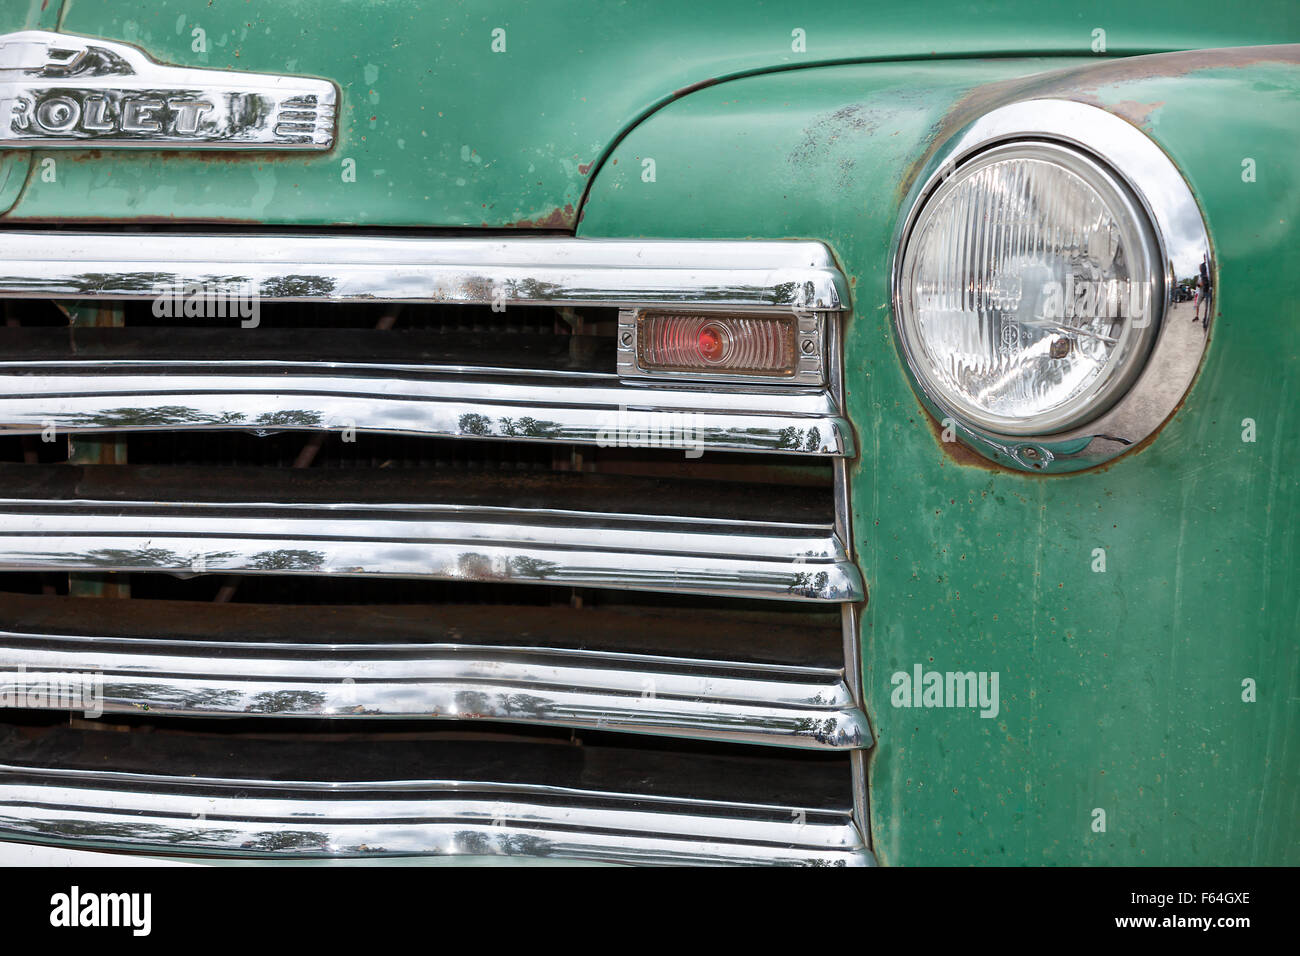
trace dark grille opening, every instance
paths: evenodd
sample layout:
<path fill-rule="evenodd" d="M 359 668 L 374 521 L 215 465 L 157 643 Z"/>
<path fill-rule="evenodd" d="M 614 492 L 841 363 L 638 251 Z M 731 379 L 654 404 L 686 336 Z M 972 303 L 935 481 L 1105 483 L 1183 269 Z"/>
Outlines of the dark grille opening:
<path fill-rule="evenodd" d="M 828 494 L 833 482 L 832 466 L 826 461 L 771 455 L 756 462 L 753 456 L 713 451 L 697 459 L 687 459 L 681 450 L 607 448 L 546 443 L 475 442 L 363 434 L 348 442 L 338 433 L 281 433 L 258 436 L 237 432 L 190 433 L 164 432 L 99 436 L 102 442 L 118 437 L 125 447 L 125 462 L 142 465 L 254 465 L 270 468 L 292 467 L 309 444 L 314 450 L 309 466 L 316 469 L 397 469 L 422 468 L 467 474 L 499 472 L 583 471 L 610 475 L 679 478 L 825 489 Z"/>
<path fill-rule="evenodd" d="M 698 595 L 548 586 L 417 580 L 372 580 L 363 578 L 259 575 L 240 578 L 240 588 L 228 599 L 235 602 L 269 605 L 428 605 L 457 604 L 504 607 L 563 606 L 663 609 L 686 613 L 712 609 L 761 628 L 765 623 L 794 620 L 839 627 L 839 614 L 802 605 Z M 227 580 L 225 575 L 208 574 L 180 577 L 171 574 L 117 573 L 98 575 L 102 580 L 123 580 L 134 597 L 188 602 L 213 600 Z M 40 575 L 0 572 L 0 592 L 38 593 Z"/>
<path fill-rule="evenodd" d="M 533 589 L 462 585 L 451 588 L 442 583 L 402 592 L 382 581 L 362 590 L 338 586 L 328 593 L 317 581 L 304 588 L 296 579 L 250 579 L 229 607 L 158 592 L 163 575 L 134 575 L 131 580 L 131 601 L 106 598 L 58 600 L 4 581 L 7 600 L 0 600 L 0 628 L 21 632 L 177 641 L 283 642 L 324 647 L 334 644 L 437 644 L 468 637 L 480 646 L 543 645 L 551 647 L 773 663 L 838 669 L 842 659 L 840 621 L 834 614 L 796 609 L 753 609 L 742 602 L 698 599 L 688 606 L 684 596 L 592 591 L 577 605 L 563 589 Z"/>
<path fill-rule="evenodd" d="M 33 594 L 64 595 L 68 594 L 68 575 L 51 573 L 13 572 L 0 572 L 0 595 L 9 594 Z"/>
<path fill-rule="evenodd" d="M 123 436 L 128 463 L 144 465 L 241 465 L 274 468 L 291 468 L 309 444 L 317 447 L 309 466 L 314 469 L 418 469 L 463 471 L 467 477 L 480 472 L 550 471 L 556 458 L 556 448 L 545 444 L 453 441 L 358 433 L 355 441 L 346 441 L 339 433 L 283 433 L 258 436 L 235 432 L 201 433 L 166 432 Z"/>
<path fill-rule="evenodd" d="M 0 436 L 0 461 L 10 462 L 41 463 L 53 463 L 66 461 L 68 457 L 68 441 L 54 433 L 54 440 L 46 442 L 36 435 L 8 436 Z"/>
<path fill-rule="evenodd" d="M 149 303 L 127 302 L 118 310 L 96 308 L 94 303 L 38 303 L 32 308 L 11 307 L 0 335 L 4 355 L 11 361 L 116 360 L 157 361 L 243 359 L 253 362 L 329 362 L 365 365 L 455 366 L 581 373 L 613 373 L 615 366 L 612 332 L 618 314 L 609 310 L 562 310 L 517 306 L 499 314 L 488 307 L 460 307 L 449 310 L 421 305 L 370 305 L 342 307 L 328 304 L 265 303 L 254 317 L 154 317 Z"/>
<path fill-rule="evenodd" d="M 471 329 L 413 328 L 402 325 L 386 329 L 359 329 L 344 327 L 260 327 L 250 329 L 183 325 L 111 327 L 59 327 L 0 327 L 0 343 L 9 362 L 131 361 L 143 363 L 243 361 L 248 370 L 256 370 L 260 362 L 266 370 L 281 371 L 277 366 L 326 363 L 334 375 L 358 377 L 376 368 L 395 367 L 416 376 L 421 368 L 482 368 L 479 374 L 488 375 L 510 370 L 582 374 L 611 373 L 615 365 L 612 341 L 589 332 L 578 334 L 507 328 Z M 104 366 L 102 374 L 123 374 L 125 370 Z"/>
<path fill-rule="evenodd" d="M 347 329 L 385 331 L 384 326 L 391 323 L 392 329 L 431 330 L 447 333 L 507 333 L 525 336 L 570 336 L 583 330 L 608 332 L 617 321 L 617 309 L 512 305 L 496 312 L 490 305 L 455 305 L 416 303 L 352 303 L 259 301 L 258 306 L 258 326 L 254 328 L 241 327 L 239 316 L 157 316 L 150 301 L 128 301 L 121 303 L 126 328 L 232 329 L 250 335 L 284 329 Z"/>
<path fill-rule="evenodd" d="M 0 307 L 3 308 L 4 323 L 5 327 L 57 327 L 69 325 L 69 317 L 54 301 L 43 299 L 5 299 Z"/>
<path fill-rule="evenodd" d="M 636 738 L 596 732 L 579 736 L 551 729 L 514 727 L 497 732 L 468 732 L 460 726 L 385 722 L 342 733 L 327 723 L 287 721 L 270 729 L 255 721 L 192 721 L 182 726 L 133 716 L 114 723 L 118 733 L 98 733 L 102 728 L 77 721 L 72 727 L 43 726 L 35 720 L 20 732 L 0 727 L 0 742 L 14 763 L 95 771 L 109 765 L 119 772 L 153 774 L 163 771 L 176 778 L 227 776 L 273 782 L 311 780 L 327 767 L 332 778 L 349 781 L 456 779 L 470 769 L 476 778 L 491 782 L 600 789 L 645 797 L 675 797 L 847 812 L 852 803 L 844 784 L 843 757 L 820 754 L 754 752 L 753 748 Z"/>

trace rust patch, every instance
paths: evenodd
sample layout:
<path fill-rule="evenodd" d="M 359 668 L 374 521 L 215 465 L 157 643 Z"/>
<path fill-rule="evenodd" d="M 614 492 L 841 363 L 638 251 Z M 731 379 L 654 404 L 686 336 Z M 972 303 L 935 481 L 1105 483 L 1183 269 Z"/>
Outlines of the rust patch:
<path fill-rule="evenodd" d="M 1199 71 L 1219 69 L 1238 69 L 1266 62 L 1300 64 L 1300 50 L 1294 45 L 1267 45 L 1225 48 L 1157 54 L 1108 60 L 1087 66 L 1060 72 L 1052 76 L 1080 80 L 1077 84 L 1079 89 L 1094 90 L 1102 85 L 1183 76 Z"/>
<path fill-rule="evenodd" d="M 1123 100 L 1111 105 L 1110 109 L 1134 125 L 1141 127 L 1147 126 L 1150 122 L 1151 116 L 1157 109 L 1165 105 L 1165 101 L 1158 101 L 1150 103 L 1142 103 L 1132 100 Z"/>
<path fill-rule="evenodd" d="M 1144 104 L 1129 100 L 1106 104 L 1094 94 L 1100 87 L 1130 82 L 1185 76 L 1196 72 L 1220 69 L 1238 69 L 1266 62 L 1300 64 L 1300 45 L 1272 45 L 1157 54 L 1086 63 L 1082 66 L 985 84 L 973 89 L 955 103 L 932 129 L 929 144 L 923 154 L 901 178 L 897 195 L 901 204 L 914 186 L 917 176 L 938 149 L 960 130 L 993 109 L 1019 100 L 1037 98 L 1066 98 L 1102 107 L 1138 126 L 1148 122 L 1151 114 L 1161 103 Z"/>
<path fill-rule="evenodd" d="M 311 155 L 293 151 L 223 149 L 190 149 L 172 150 L 160 149 L 156 150 L 130 150 L 137 155 L 148 152 L 152 161 L 171 163 L 181 162 L 210 164 L 215 163 L 237 165 L 272 163 L 301 162 L 305 167 L 314 161 L 334 157 L 334 150 L 324 151 L 312 151 Z M 115 148 L 67 148 L 59 151 L 71 162 L 114 160 L 127 151 Z"/>
<path fill-rule="evenodd" d="M 566 230 L 572 227 L 575 216 L 575 210 L 572 204 L 566 204 L 562 209 L 556 208 L 544 216 L 532 219 L 522 219 L 504 224 L 504 228 L 535 229 L 561 229 Z"/>
<path fill-rule="evenodd" d="M 674 91 L 671 96 L 672 101 L 694 92 L 711 86 L 721 82 L 719 78 L 713 78 L 691 84 Z"/>
<path fill-rule="evenodd" d="M 942 435 L 943 430 L 939 421 L 935 419 L 928 409 L 918 403 L 920 412 L 945 457 L 957 465 L 963 467 L 974 467 L 998 473 L 1024 474 L 1024 472 L 1000 464 L 978 453 L 959 440 L 951 442 L 944 441 Z"/>
<path fill-rule="evenodd" d="M 586 163 L 584 164 L 579 164 L 577 168 L 580 174 L 584 176 L 588 174 L 591 168 L 592 164 L 590 163 Z"/>

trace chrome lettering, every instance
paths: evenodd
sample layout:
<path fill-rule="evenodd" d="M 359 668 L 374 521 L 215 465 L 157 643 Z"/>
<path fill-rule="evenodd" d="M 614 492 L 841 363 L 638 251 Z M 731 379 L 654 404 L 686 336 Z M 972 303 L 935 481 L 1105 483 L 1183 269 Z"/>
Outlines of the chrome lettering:
<path fill-rule="evenodd" d="M 339 90 L 329 81 L 307 77 L 174 66 L 156 62 L 138 47 L 113 41 L 35 30 L 0 33 L 0 149 L 17 147 L 72 146 L 101 142 L 109 146 L 155 145 L 159 148 L 329 149 L 334 140 Z"/>
<path fill-rule="evenodd" d="M 212 103 L 202 101 L 173 98 L 168 100 L 168 104 L 175 113 L 173 131 L 179 134 L 193 134 L 197 131 L 202 114 L 213 109 Z"/>
<path fill-rule="evenodd" d="M 47 132 L 66 132 L 75 128 L 81 117 L 82 110 L 79 103 L 67 96 L 54 96 L 43 101 L 36 107 L 35 116 L 37 124 Z"/>
<path fill-rule="evenodd" d="M 130 132 L 156 132 L 161 131 L 161 123 L 151 114 L 155 111 L 164 108 L 161 100 L 150 98 L 146 99 L 129 99 L 124 101 L 122 111 L 122 130 Z"/>
<path fill-rule="evenodd" d="M 91 96 L 86 98 L 83 108 L 82 128 L 89 132 L 108 132 L 114 130 L 114 125 L 107 115 L 108 104 L 103 96 Z"/>

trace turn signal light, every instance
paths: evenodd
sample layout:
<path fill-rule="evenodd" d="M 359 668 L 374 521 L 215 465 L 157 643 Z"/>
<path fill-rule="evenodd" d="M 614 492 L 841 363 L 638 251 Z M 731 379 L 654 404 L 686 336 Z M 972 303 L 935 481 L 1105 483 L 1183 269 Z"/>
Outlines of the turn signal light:
<path fill-rule="evenodd" d="M 796 369 L 796 324 L 793 316 L 769 316 L 696 313 L 644 312 L 638 316 L 637 359 L 641 369 L 649 371 L 710 371 L 752 375 L 793 375 Z"/>

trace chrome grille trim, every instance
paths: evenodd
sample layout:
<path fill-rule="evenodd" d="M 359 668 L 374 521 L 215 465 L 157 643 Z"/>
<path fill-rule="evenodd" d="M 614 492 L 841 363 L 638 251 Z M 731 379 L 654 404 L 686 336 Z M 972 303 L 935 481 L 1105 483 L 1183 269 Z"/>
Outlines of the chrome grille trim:
<path fill-rule="evenodd" d="M 54 363 L 0 362 L 0 433 L 36 434 L 52 426 L 61 432 L 243 430 L 309 431 L 354 429 L 365 432 L 441 437 L 562 442 L 591 445 L 613 445 L 630 423 L 689 449 L 839 456 L 854 454 L 851 431 L 827 391 L 777 387 L 755 393 L 704 387 L 660 387 L 619 383 L 611 376 L 535 377 L 411 369 L 385 371 L 356 364 L 345 370 L 326 363 L 265 363 L 219 359 L 199 362 L 128 362 L 119 360 Z"/>
<path fill-rule="evenodd" d="M 161 733 L 126 741 L 120 735 L 58 729 L 25 742 L 6 732 L 9 745 L 0 766 L 0 840 L 190 856 L 289 859 L 329 859 L 472 855 L 551 857 L 601 862 L 672 864 L 784 864 L 861 866 L 873 862 L 847 806 L 829 794 L 827 769 L 779 756 L 711 757 L 564 745 L 410 742 L 380 754 L 366 740 L 304 741 Z M 806 766 L 811 789 L 789 787 L 789 774 Z"/>
<path fill-rule="evenodd" d="M 203 781 L 140 775 L 124 781 L 101 775 L 75 775 L 0 765 L 0 839 L 57 843 L 75 829 L 78 847 L 161 853 L 299 859 L 413 856 L 516 856 L 659 865 L 870 865 L 871 859 L 849 814 L 818 813 L 797 808 L 772 808 L 766 820 L 736 806 L 665 803 L 647 810 L 643 795 L 572 792 L 546 801 L 519 785 L 476 795 L 473 781 L 404 782 L 397 786 L 366 786 L 356 798 L 338 798 L 339 783 L 283 785 L 263 797 L 248 792 L 266 784 L 242 779 Z M 380 791 L 369 800 L 364 790 Z"/>
<path fill-rule="evenodd" d="M 862 598 L 862 578 L 830 526 L 681 517 L 654 517 L 453 504 L 342 502 L 332 504 L 261 502 L 129 501 L 89 497 L 70 499 L 33 497 L 0 498 L 0 570 L 274 574 L 328 574 L 583 586 L 781 600 L 837 602 Z"/>
<path fill-rule="evenodd" d="M 0 700 L 33 699 L 26 687 L 71 686 L 92 673 L 106 713 L 170 716 L 387 717 L 501 721 L 816 749 L 846 749 L 870 746 L 870 731 L 840 672 L 830 669 L 555 648 L 537 644 L 510 647 L 455 643 L 325 645 L 123 638 L 89 632 L 79 635 L 18 632 L 0 629 Z M 66 708 L 51 696 L 45 702 L 48 709 Z"/>
<path fill-rule="evenodd" d="M 444 238 L 349 235 L 130 233 L 0 231 L 0 295 L 63 298 L 151 298 L 163 291 L 190 284 L 242 291 L 251 296 L 292 301 L 378 301 L 476 304 L 721 305 L 788 310 L 839 311 L 847 306 L 847 285 L 824 244 L 804 241 L 600 240 L 548 238 Z"/>

